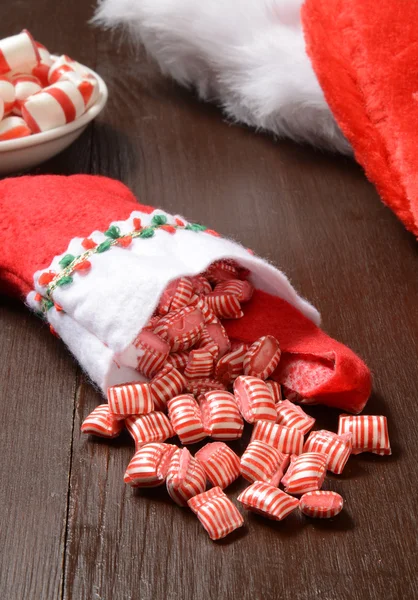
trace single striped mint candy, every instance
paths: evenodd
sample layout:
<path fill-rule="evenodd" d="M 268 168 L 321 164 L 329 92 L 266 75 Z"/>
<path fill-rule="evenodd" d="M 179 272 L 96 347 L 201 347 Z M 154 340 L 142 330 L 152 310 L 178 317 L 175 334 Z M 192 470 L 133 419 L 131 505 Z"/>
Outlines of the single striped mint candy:
<path fill-rule="evenodd" d="M 341 474 L 350 456 L 352 447 L 352 434 L 350 433 L 340 435 L 326 430 L 320 430 L 311 432 L 304 445 L 303 452 L 321 452 L 327 455 L 327 469 L 336 474 Z"/>
<path fill-rule="evenodd" d="M 81 430 L 84 433 L 107 438 L 113 438 L 118 436 L 124 427 L 123 421 L 118 420 L 110 413 L 108 404 L 104 404 L 96 407 L 82 423 Z"/>
<path fill-rule="evenodd" d="M 236 295 L 216 292 L 212 292 L 204 297 L 205 301 L 213 312 L 219 318 L 237 319 L 244 316 L 239 299 Z"/>
<path fill-rule="evenodd" d="M 153 378 L 163 367 L 169 354 L 170 345 L 153 332 L 144 329 L 137 337 L 133 343 L 135 349 L 136 359 L 136 364 L 135 368 L 147 378 Z"/>
<path fill-rule="evenodd" d="M 222 282 L 216 285 L 214 291 L 219 293 L 230 294 L 236 295 L 240 302 L 246 302 L 250 300 L 253 294 L 254 289 L 250 282 L 245 280 L 236 279 Z"/>
<path fill-rule="evenodd" d="M 218 358 L 220 358 L 230 350 L 230 341 L 225 329 L 219 320 L 217 318 L 217 321 L 213 323 L 206 323 L 203 329 L 201 339 L 201 345 L 205 345 L 209 343 L 214 343 L 218 346 L 219 350 Z"/>
<path fill-rule="evenodd" d="M 200 396 L 199 400 L 204 428 L 207 434 L 214 439 L 219 440 L 232 440 L 241 438 L 244 425 L 242 418 L 233 395 L 229 392 L 216 390 L 207 392 Z"/>
<path fill-rule="evenodd" d="M 0 40 L 0 75 L 6 74 L 10 71 L 26 71 L 34 66 L 39 62 L 40 58 L 39 52 L 31 35 L 26 29 L 19 34 Z"/>
<path fill-rule="evenodd" d="M 259 481 L 256 481 L 242 492 L 238 497 L 238 501 L 242 503 L 246 509 L 273 520 L 281 521 L 297 508 L 299 501 L 271 484 Z"/>
<path fill-rule="evenodd" d="M 207 378 L 205 379 L 191 380 L 187 380 L 186 391 L 192 394 L 197 397 L 199 397 L 207 392 L 217 390 L 226 391 L 225 385 L 218 381 L 214 379 Z"/>
<path fill-rule="evenodd" d="M 199 442 L 207 436 L 204 430 L 200 408 L 194 397 L 190 394 L 183 394 L 169 400 L 167 404 L 168 414 L 174 431 L 178 436 L 182 444 L 191 444 Z"/>
<path fill-rule="evenodd" d="M 330 491 L 313 491 L 305 494 L 300 498 L 299 507 L 300 511 L 306 516 L 314 518 L 330 518 L 334 517 L 340 513 L 343 507 L 343 498 L 338 493 Z"/>
<path fill-rule="evenodd" d="M 20 116 L 22 115 L 22 104 L 31 96 L 42 90 L 41 83 L 38 78 L 32 75 L 24 74 L 17 74 L 11 78 L 15 91 L 15 101 L 13 107 L 13 114 Z"/>
<path fill-rule="evenodd" d="M 267 421 L 271 421 L 275 422 L 277 418 L 277 411 L 271 394 L 266 384 L 261 379 L 249 376 L 239 376 L 234 382 L 234 394 L 240 411 L 244 419 L 249 423 L 253 423 L 260 420 Z"/>
<path fill-rule="evenodd" d="M 55 84 L 42 89 L 41 91 L 28 97 L 21 106 L 22 116 L 32 131 L 36 133 L 47 131 L 74 121 L 84 113 L 85 107 L 83 98 L 76 86 L 71 81 L 60 81 Z"/>
<path fill-rule="evenodd" d="M 175 368 L 170 364 L 166 364 L 164 368 L 151 380 L 150 384 L 151 394 L 156 410 L 166 410 L 167 403 L 169 400 L 182 393 L 187 384 L 185 377 Z"/>
<path fill-rule="evenodd" d="M 217 540 L 223 538 L 244 524 L 243 517 L 235 506 L 222 490 L 218 486 L 193 497 L 188 501 L 188 505 L 198 518 L 212 540 Z"/>
<path fill-rule="evenodd" d="M 214 359 L 212 353 L 208 350 L 204 348 L 190 350 L 188 363 L 184 372 L 185 377 L 189 379 L 202 379 L 211 377 L 214 369 Z"/>
<path fill-rule="evenodd" d="M 160 315 L 165 315 L 171 311 L 177 310 L 188 305 L 192 297 L 193 291 L 193 286 L 189 278 L 184 277 L 171 281 L 168 285 L 167 285 L 160 299 L 157 309 Z"/>
<path fill-rule="evenodd" d="M 209 282 L 215 285 L 223 281 L 227 281 L 233 279 L 239 279 L 239 272 L 237 266 L 225 260 L 220 260 L 211 264 L 208 268 L 203 275 L 207 278 Z"/>
<path fill-rule="evenodd" d="M 173 428 L 167 416 L 163 412 L 155 411 L 144 415 L 130 416 L 125 420 L 125 424 L 129 432 L 133 438 L 137 449 L 143 444 L 155 442 L 163 442 L 175 435 Z"/>
<path fill-rule="evenodd" d="M 391 450 L 388 433 L 387 420 L 385 416 L 377 416 L 361 415 L 357 416 L 347 415 L 340 415 L 338 434 L 352 433 L 352 454 L 358 454 L 364 452 L 369 452 L 381 455 L 391 455 Z"/>
<path fill-rule="evenodd" d="M 258 421 L 255 425 L 252 432 L 251 441 L 260 440 L 272 446 L 284 454 L 301 454 L 303 450 L 304 437 L 301 431 L 285 427 L 270 421 Z"/>
<path fill-rule="evenodd" d="M 163 443 L 149 443 L 139 447 L 129 464 L 124 475 L 124 482 L 134 487 L 155 487 L 161 485 L 165 482 L 171 458 L 177 450 L 177 446 Z"/>
<path fill-rule="evenodd" d="M 28 136 L 32 133 L 30 129 L 26 123 L 22 118 L 14 116 L 10 116 L 3 119 L 0 123 L 0 141 L 5 141 L 9 140 Z"/>
<path fill-rule="evenodd" d="M 193 497 L 206 491 L 206 475 L 200 463 L 192 456 L 187 448 L 176 450 L 171 459 L 166 480 L 167 491 L 172 499 L 180 506 L 187 506 L 187 502 Z"/>
<path fill-rule="evenodd" d="M 279 363 L 281 355 L 281 351 L 277 340 L 274 336 L 268 335 L 260 338 L 252 344 L 247 353 L 243 363 L 244 374 L 247 375 L 265 380 L 272 374 L 277 367 Z"/>
<path fill-rule="evenodd" d="M 204 295 L 211 293 L 212 289 L 211 285 L 207 279 L 202 275 L 196 275 L 189 278 L 192 284 L 194 294 L 199 296 Z"/>
<path fill-rule="evenodd" d="M 183 350 L 187 350 L 196 344 L 200 340 L 204 325 L 204 319 L 201 311 L 191 306 L 186 307 L 176 311 L 171 312 L 165 317 L 161 319 L 154 331 L 157 334 L 170 344 L 172 353 L 178 352 Z"/>
<path fill-rule="evenodd" d="M 150 385 L 147 383 L 136 382 L 132 383 L 121 384 L 107 388 L 107 395 L 110 411 L 116 418 L 125 417 L 131 415 L 137 415 L 149 413 L 155 410 L 154 403 L 152 397 Z"/>
<path fill-rule="evenodd" d="M 193 306 L 201 311 L 204 318 L 205 323 L 214 323 L 218 322 L 218 318 L 216 316 L 214 312 L 209 306 L 209 305 L 206 301 L 204 296 L 193 295 L 189 303 L 190 306 Z"/>
<path fill-rule="evenodd" d="M 9 115 L 12 111 L 14 106 L 15 98 L 15 88 L 12 82 L 8 79 L 6 77 L 0 76 L 0 99 L 2 99 L 4 103 L 4 116 Z"/>
<path fill-rule="evenodd" d="M 70 73 L 76 73 L 82 76 L 88 75 L 88 71 L 79 63 L 66 55 L 62 55 L 55 60 L 54 60 L 49 70 L 48 78 L 49 84 L 54 84 L 61 80 L 62 80 L 63 75 Z"/>
<path fill-rule="evenodd" d="M 327 457 L 324 453 L 310 452 L 297 455 L 292 455 L 290 459 L 290 464 L 286 473 L 281 482 L 284 486 L 287 493 L 294 494 L 304 494 L 311 491 L 315 491 L 320 489 L 325 478 L 326 472 Z"/>
<path fill-rule="evenodd" d="M 179 352 L 170 354 L 167 360 L 166 364 L 170 364 L 175 368 L 180 371 L 184 371 L 185 367 L 187 366 L 188 360 L 189 352 L 185 351 L 181 351 Z"/>
<path fill-rule="evenodd" d="M 233 383 L 237 377 L 243 374 L 243 364 L 247 349 L 247 344 L 241 344 L 232 351 L 226 354 L 218 360 L 215 370 L 215 377 L 227 386 Z"/>
<path fill-rule="evenodd" d="M 244 478 L 251 482 L 258 481 L 264 481 L 277 486 L 282 478 L 285 469 L 289 461 L 289 457 L 264 442 L 257 440 L 250 443 L 241 457 L 241 473 Z"/>
<path fill-rule="evenodd" d="M 300 406 L 298 406 L 287 400 L 284 400 L 276 404 L 277 416 L 277 423 L 283 426 L 300 430 L 305 435 L 311 430 L 315 423 L 315 419 L 304 412 Z"/>
<path fill-rule="evenodd" d="M 265 382 L 269 389 L 272 395 L 274 401 L 277 406 L 277 403 L 283 400 L 281 386 L 278 382 L 271 380 L 266 380 Z"/>
<path fill-rule="evenodd" d="M 207 444 L 196 453 L 195 457 L 200 463 L 205 471 L 207 477 L 213 486 L 218 486 L 222 489 L 227 487 L 240 476 L 240 459 L 229 446 L 222 442 L 213 442 Z"/>

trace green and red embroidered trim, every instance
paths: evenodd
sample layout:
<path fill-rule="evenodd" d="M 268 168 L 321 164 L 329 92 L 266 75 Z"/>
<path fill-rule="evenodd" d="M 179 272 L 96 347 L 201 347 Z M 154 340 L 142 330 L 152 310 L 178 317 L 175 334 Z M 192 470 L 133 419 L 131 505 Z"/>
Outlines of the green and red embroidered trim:
<path fill-rule="evenodd" d="M 39 285 L 47 287 L 44 295 L 37 294 L 35 298 L 40 302 L 42 312 L 45 313 L 54 306 L 59 311 L 63 310 L 52 298 L 52 294 L 55 289 L 72 283 L 74 271 L 88 271 L 91 267 L 91 263 L 88 259 L 94 254 L 106 252 L 115 246 L 126 248 L 130 246 L 133 239 L 138 238 L 148 239 L 155 235 L 156 230 L 162 230 L 174 235 L 179 230 L 189 230 L 197 232 L 204 232 L 219 237 L 217 232 L 197 223 L 190 223 L 186 225 L 181 219 L 175 218 L 175 224 L 168 224 L 166 215 L 158 214 L 152 217 L 151 223 L 143 228 L 140 218 L 133 218 L 134 230 L 123 236 L 118 226 L 113 225 L 103 234 L 108 238 L 98 245 L 90 237 L 83 240 L 82 245 L 87 251 L 77 256 L 68 253 L 58 262 L 62 269 L 59 273 L 50 271 L 42 273 L 38 280 Z"/>

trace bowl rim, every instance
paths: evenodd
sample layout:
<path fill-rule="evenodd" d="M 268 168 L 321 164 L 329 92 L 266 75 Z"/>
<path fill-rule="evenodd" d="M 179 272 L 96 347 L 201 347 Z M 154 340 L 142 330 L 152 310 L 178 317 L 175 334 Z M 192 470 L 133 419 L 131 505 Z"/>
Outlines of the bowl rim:
<path fill-rule="evenodd" d="M 84 65 L 82 65 L 86 70 L 97 78 L 99 86 L 99 94 L 95 103 L 84 113 L 77 119 L 69 123 L 44 132 L 36 133 L 29 136 L 5 141 L 0 141 L 0 153 L 10 151 L 23 149 L 42 144 L 64 136 L 73 132 L 80 128 L 84 127 L 99 114 L 106 104 L 108 97 L 108 89 L 106 84 L 102 78 L 92 69 Z M 54 59 L 60 58 L 56 55 L 50 55 Z"/>

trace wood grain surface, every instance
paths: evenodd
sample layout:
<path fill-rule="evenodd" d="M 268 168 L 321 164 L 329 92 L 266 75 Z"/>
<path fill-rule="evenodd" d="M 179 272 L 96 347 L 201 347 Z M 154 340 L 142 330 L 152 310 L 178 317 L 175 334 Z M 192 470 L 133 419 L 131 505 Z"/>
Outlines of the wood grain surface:
<path fill-rule="evenodd" d="M 418 259 L 416 242 L 379 199 L 360 167 L 348 159 L 321 153 L 226 123 L 216 107 L 205 105 L 161 76 L 142 51 L 117 36 L 89 27 L 93 7 L 83 1 L 22 0 L 0 6 L 0 38 L 26 27 L 53 52 L 66 53 L 96 69 L 108 83 L 110 95 L 106 110 L 67 151 L 34 171 L 38 173 L 95 173 L 115 177 L 129 185 L 144 202 L 182 213 L 244 243 L 279 266 L 287 273 L 298 290 L 321 310 L 325 330 L 358 352 L 372 368 L 375 386 L 366 413 L 387 415 L 393 454 L 389 459 L 366 454 L 351 458 L 342 477 L 328 477 L 326 486 L 343 494 L 346 508 L 337 520 L 318 522 L 293 515 L 280 524 L 249 515 L 244 529 L 219 543 L 211 542 L 193 515 L 170 502 L 164 491 L 134 492 L 123 484 L 123 474 L 134 448 L 127 436 L 109 443 L 81 437 L 79 424 L 101 399 L 82 377 L 72 357 L 40 321 L 16 302 L 2 298 L 0 340 L 0 507 L 0 598 L 6 600 L 224 600 L 236 598 L 244 600 L 408 600 L 418 597 L 417 499 L 418 373 Z M 336 428 L 338 414 L 332 410 L 312 408 L 320 426 Z M 233 499 L 245 485 L 240 480 L 228 490 Z"/>

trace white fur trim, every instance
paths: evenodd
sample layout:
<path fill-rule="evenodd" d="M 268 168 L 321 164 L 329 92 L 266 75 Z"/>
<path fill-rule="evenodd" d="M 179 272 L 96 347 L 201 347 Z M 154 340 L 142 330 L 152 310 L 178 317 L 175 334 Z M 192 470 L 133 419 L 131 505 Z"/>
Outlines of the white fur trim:
<path fill-rule="evenodd" d="M 101 0 L 93 22 L 109 27 L 125 26 L 133 36 L 144 44 L 148 53 L 157 61 L 163 73 L 170 75 L 181 85 L 195 88 L 202 99 L 220 102 L 231 119 L 254 127 L 268 130 L 281 137 L 285 137 L 348 154 L 352 153 L 350 146 L 338 127 L 326 102 L 306 52 L 300 17 L 300 7 L 303 0 L 211 0 L 207 2 L 192 0 Z"/>
<path fill-rule="evenodd" d="M 135 238 L 127 249 L 115 246 L 106 252 L 89 257 L 92 266 L 88 272 L 73 272 L 73 283 L 54 289 L 53 300 L 63 308 L 63 312 L 50 309 L 47 313 L 48 320 L 70 349 L 93 381 L 104 391 L 110 382 L 139 379 L 138 374 L 131 369 L 120 368 L 121 361 L 128 363 L 132 342 L 151 316 L 168 282 L 181 276 L 198 274 L 203 271 L 213 262 L 221 258 L 235 258 L 243 266 L 251 270 L 251 281 L 255 287 L 285 299 L 318 325 L 320 320 L 317 310 L 297 294 L 285 275 L 263 260 L 250 254 L 244 247 L 230 240 L 201 232 L 178 230 L 173 234 L 158 229 L 153 238 Z M 40 275 L 46 271 L 60 272 L 59 260 L 66 254 L 79 255 L 85 251 L 81 244 L 83 238 L 74 238 L 69 244 L 67 251 L 53 259 L 49 268 L 34 273 L 34 289 L 43 296 L 46 288 L 38 283 Z M 144 227 L 151 221 L 153 214 L 165 214 L 169 223 L 174 223 L 174 217 L 159 210 L 150 215 L 137 211 L 133 212 L 128 220 L 112 223 L 118 226 L 123 234 L 133 231 L 133 218 L 140 218 Z M 106 239 L 102 232 L 96 231 L 89 236 L 99 244 Z M 35 310 L 39 308 L 34 299 L 36 293 L 32 292 L 27 297 L 28 304 Z"/>

